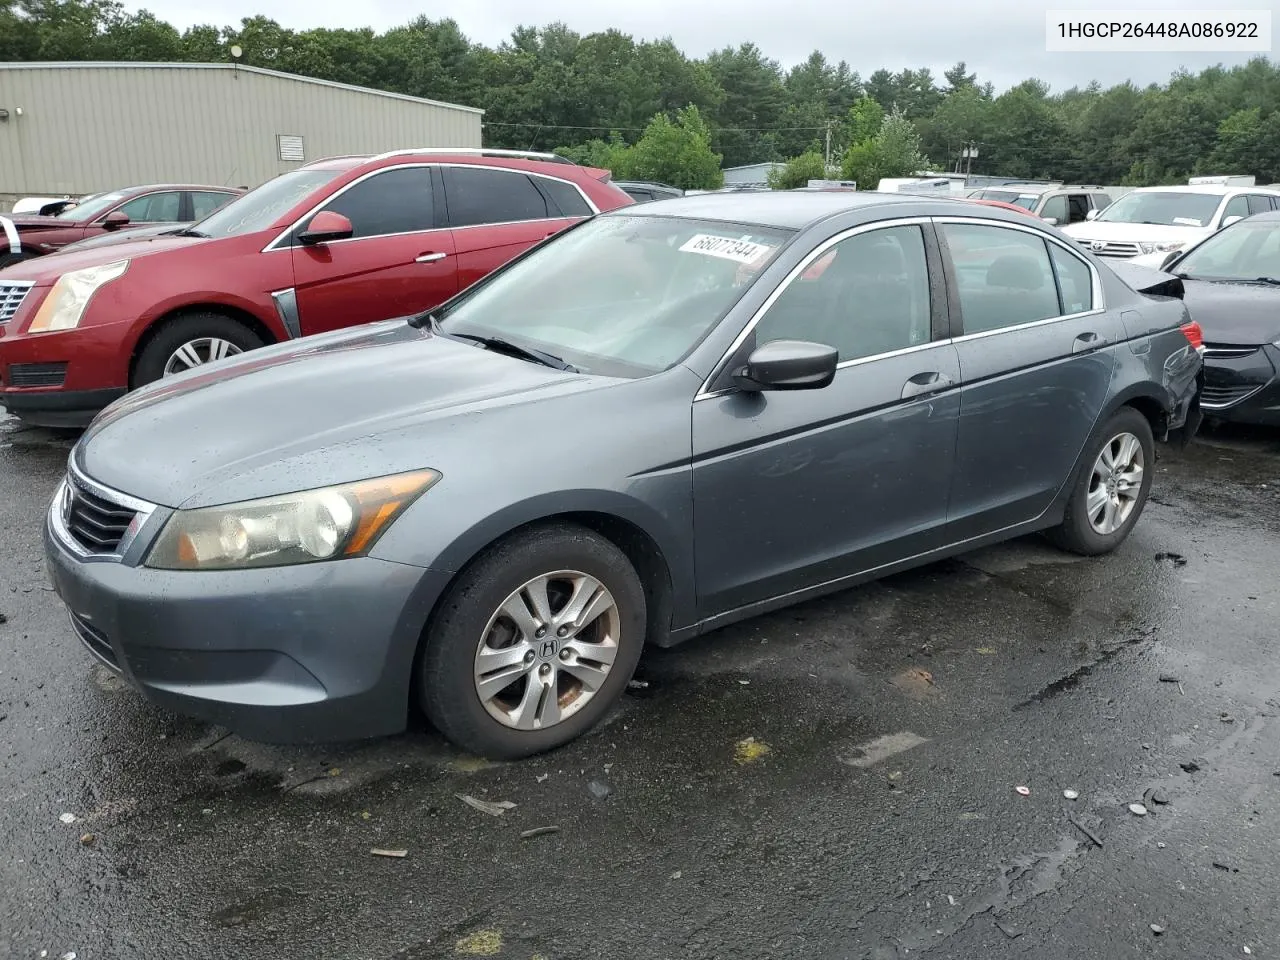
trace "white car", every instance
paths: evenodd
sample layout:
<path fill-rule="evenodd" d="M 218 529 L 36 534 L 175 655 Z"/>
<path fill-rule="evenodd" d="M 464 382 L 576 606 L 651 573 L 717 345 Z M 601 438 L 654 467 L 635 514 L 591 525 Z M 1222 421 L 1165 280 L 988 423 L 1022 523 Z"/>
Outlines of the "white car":
<path fill-rule="evenodd" d="M 1146 255 L 1165 254 L 1192 246 L 1224 226 L 1249 215 L 1280 208 L 1280 192 L 1263 188 L 1247 188 L 1216 185 L 1190 185 L 1136 189 L 1122 196 L 1113 203 L 1084 222 L 1064 226 L 1062 231 L 1099 256 L 1126 259 Z"/>

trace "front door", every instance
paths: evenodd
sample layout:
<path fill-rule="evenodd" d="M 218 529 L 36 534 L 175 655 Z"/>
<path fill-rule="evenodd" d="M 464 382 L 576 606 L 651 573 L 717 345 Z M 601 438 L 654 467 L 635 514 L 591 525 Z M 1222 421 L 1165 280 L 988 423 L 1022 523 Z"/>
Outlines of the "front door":
<path fill-rule="evenodd" d="M 1117 345 L 1123 334 L 1117 313 L 1105 311 L 1092 266 L 1064 243 L 1046 239 L 1038 230 L 955 219 L 938 220 L 938 232 L 951 268 L 956 299 L 951 314 L 963 379 L 957 452 L 947 539 L 954 543 L 1034 519 L 1046 510 L 1066 480 L 1096 425 L 1108 396 Z"/>
<path fill-rule="evenodd" d="M 909 222 L 857 229 L 817 249 L 804 266 L 788 280 L 732 360 L 732 369 L 755 347 L 778 338 L 818 342 L 839 348 L 841 365 L 832 384 L 822 389 L 752 393 L 729 390 L 698 399 L 692 404 L 696 569 L 700 616 L 705 617 L 923 553 L 942 545 L 957 428 L 960 372 L 956 351 L 946 340 L 940 277 L 941 268 L 930 226 Z"/>
<path fill-rule="evenodd" d="M 386 169 L 357 182 L 331 199 L 323 208 L 346 216 L 354 226 L 352 238 L 322 244 L 304 245 L 296 237 L 308 227 L 305 220 L 295 232 L 291 247 L 298 317 L 302 333 L 306 335 L 418 313 L 436 306 L 457 292 L 457 265 L 451 232 L 436 228 L 430 167 L 418 165 Z"/>

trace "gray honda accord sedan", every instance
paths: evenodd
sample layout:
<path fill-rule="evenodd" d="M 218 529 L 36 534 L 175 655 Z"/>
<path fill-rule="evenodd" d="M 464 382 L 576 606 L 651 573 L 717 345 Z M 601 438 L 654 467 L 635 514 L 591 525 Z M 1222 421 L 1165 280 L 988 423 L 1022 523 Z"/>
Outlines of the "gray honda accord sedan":
<path fill-rule="evenodd" d="M 430 314 L 274 345 L 143 388 L 106 409 L 75 446 L 46 522 L 48 569 L 82 643 L 154 701 L 262 741 L 319 741 L 369 737 L 403 730 L 414 703 L 459 747 L 494 758 L 522 757 L 563 744 L 599 723 L 625 688 L 646 642 L 667 646 L 740 619 L 1000 540 L 1039 530 L 1081 555 L 1114 550 L 1137 523 L 1152 484 L 1156 442 L 1196 429 L 1201 340 L 1171 276 L 1150 271 L 1135 287 L 1047 224 L 958 201 L 883 194 L 781 192 L 688 197 L 599 215 L 529 251 Z"/>

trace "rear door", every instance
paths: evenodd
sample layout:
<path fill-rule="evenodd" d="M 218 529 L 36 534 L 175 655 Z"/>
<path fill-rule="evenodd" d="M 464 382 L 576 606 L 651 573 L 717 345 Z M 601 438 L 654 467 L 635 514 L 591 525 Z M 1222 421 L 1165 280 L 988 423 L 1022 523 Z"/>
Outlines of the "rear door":
<path fill-rule="evenodd" d="M 1098 420 L 1107 399 L 1115 361 L 1115 346 L 1123 336 L 1117 313 L 1107 311 L 1094 267 L 1073 250 L 1036 230 L 966 218 L 940 218 L 936 221 L 948 269 L 952 327 L 963 379 L 954 482 L 951 490 L 947 539 L 955 543 L 1033 519 L 1046 510 L 1067 477 Z"/>
<path fill-rule="evenodd" d="M 723 373 L 693 402 L 693 433 L 696 569 L 700 616 L 708 616 L 874 568 L 941 546 L 956 442 L 960 369 L 955 349 L 946 338 L 945 297 L 937 248 L 928 222 L 904 221 L 857 228 L 823 243 L 787 279 L 724 367 L 736 370 L 755 347 L 779 339 L 805 340 L 838 348 L 841 362 L 834 381 L 823 389 L 746 393 L 730 389 Z"/>
<path fill-rule="evenodd" d="M 319 245 L 304 245 L 298 240 L 314 213 L 299 223 L 291 239 L 297 321 L 305 335 L 422 312 L 440 304 L 457 292 L 457 265 L 450 231 L 437 227 L 431 166 L 410 165 L 381 170 L 352 183 L 319 208 L 339 213 L 352 221 L 353 237 Z"/>
<path fill-rule="evenodd" d="M 457 253 L 458 288 L 464 289 L 535 244 L 595 211 L 576 186 L 569 182 L 516 170 L 460 164 L 441 168 L 448 223 L 452 230 Z"/>

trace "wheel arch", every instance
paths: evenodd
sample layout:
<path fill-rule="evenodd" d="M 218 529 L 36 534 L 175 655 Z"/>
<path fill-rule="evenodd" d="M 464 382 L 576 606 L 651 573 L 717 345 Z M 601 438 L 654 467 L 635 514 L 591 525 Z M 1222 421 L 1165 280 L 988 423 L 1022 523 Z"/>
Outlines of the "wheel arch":
<path fill-rule="evenodd" d="M 241 323 L 251 330 L 267 345 L 278 343 L 279 338 L 271 327 L 250 311 L 238 306 L 216 302 L 197 302 L 170 309 L 147 324 L 137 336 L 130 351 L 128 370 L 128 381 L 130 388 L 134 387 L 137 364 L 144 350 L 164 328 L 185 316 L 203 313 L 220 315 Z"/>

